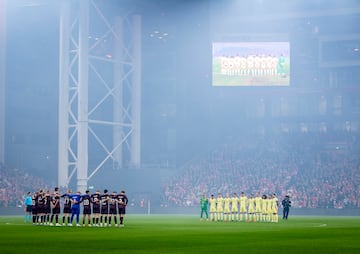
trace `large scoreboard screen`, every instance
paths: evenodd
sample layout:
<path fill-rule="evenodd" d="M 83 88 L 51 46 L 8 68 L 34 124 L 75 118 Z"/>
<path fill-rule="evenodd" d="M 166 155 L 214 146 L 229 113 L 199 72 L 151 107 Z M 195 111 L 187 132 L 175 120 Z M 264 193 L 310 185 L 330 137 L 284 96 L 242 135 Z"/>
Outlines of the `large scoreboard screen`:
<path fill-rule="evenodd" d="M 290 42 L 217 42 L 212 44 L 212 82 L 213 86 L 290 86 Z"/>

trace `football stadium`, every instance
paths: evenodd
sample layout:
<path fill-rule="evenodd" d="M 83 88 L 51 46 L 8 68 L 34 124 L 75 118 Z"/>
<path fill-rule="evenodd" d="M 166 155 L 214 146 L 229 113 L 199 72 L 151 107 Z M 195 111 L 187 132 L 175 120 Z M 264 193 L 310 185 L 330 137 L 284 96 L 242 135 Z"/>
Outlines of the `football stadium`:
<path fill-rule="evenodd" d="M 251 0 L 0 0 L 0 253 L 229 253 L 356 253 L 360 251 L 360 29 L 360 2 L 356 0 Z"/>

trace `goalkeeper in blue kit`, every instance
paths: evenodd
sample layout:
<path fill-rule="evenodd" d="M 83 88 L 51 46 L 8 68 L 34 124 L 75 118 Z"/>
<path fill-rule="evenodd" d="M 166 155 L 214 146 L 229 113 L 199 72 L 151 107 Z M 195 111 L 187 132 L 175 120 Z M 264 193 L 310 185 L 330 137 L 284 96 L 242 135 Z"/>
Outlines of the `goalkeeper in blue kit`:
<path fill-rule="evenodd" d="M 71 217 L 69 226 L 72 226 L 73 222 L 73 219 L 75 215 L 76 217 L 76 226 L 80 226 L 79 222 L 80 210 L 80 204 L 82 196 L 80 191 L 77 191 L 76 194 L 65 194 L 66 197 L 67 195 L 70 199 L 71 205 L 72 203 L 71 210 Z"/>

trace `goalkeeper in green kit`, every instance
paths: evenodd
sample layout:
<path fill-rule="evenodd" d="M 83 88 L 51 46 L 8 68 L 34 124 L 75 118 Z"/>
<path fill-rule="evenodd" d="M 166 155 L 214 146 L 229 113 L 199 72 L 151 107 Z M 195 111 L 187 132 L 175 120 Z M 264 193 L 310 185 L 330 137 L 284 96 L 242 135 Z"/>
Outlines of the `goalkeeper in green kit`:
<path fill-rule="evenodd" d="M 208 220 L 208 207 L 209 201 L 205 194 L 204 193 L 200 200 L 201 211 L 200 220 L 201 222 L 203 218 L 203 216 L 204 212 L 205 214 L 207 222 Z"/>

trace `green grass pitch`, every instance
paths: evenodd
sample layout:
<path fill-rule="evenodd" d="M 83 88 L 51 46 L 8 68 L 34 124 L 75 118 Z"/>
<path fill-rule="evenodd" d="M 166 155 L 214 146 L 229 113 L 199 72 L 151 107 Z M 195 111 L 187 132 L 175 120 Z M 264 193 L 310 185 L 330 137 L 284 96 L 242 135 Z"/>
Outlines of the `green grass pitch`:
<path fill-rule="evenodd" d="M 199 221 L 198 216 L 192 215 L 127 215 L 124 228 L 64 227 L 36 226 L 29 224 L 24 224 L 22 217 L 0 217 L 0 254 L 15 253 L 48 254 L 65 253 L 154 253 L 158 254 L 165 253 L 305 253 L 360 253 L 360 217 L 307 217 L 293 216 L 287 221 L 280 220 L 279 223 L 249 223 L 241 222 L 235 223 L 211 222 Z"/>

